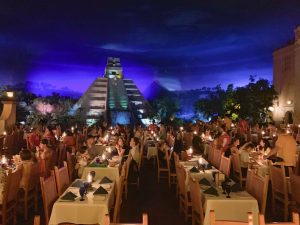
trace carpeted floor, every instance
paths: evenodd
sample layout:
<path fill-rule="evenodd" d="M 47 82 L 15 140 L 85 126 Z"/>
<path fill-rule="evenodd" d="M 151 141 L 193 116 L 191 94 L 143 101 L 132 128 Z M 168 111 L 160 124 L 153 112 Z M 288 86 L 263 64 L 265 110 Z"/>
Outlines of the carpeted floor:
<path fill-rule="evenodd" d="M 128 199 L 124 201 L 122 206 L 121 213 L 121 217 L 120 222 L 128 223 L 137 222 L 141 222 L 142 213 L 147 213 L 149 218 L 149 224 L 156 225 L 181 225 L 185 224 L 183 215 L 179 215 L 178 206 L 178 202 L 175 196 L 175 186 L 174 184 L 170 190 L 166 179 L 162 180 L 158 185 L 157 176 L 157 170 L 153 168 L 153 164 L 144 164 L 141 174 L 141 184 L 140 189 L 141 190 L 137 191 L 136 186 L 130 186 L 129 189 Z"/>

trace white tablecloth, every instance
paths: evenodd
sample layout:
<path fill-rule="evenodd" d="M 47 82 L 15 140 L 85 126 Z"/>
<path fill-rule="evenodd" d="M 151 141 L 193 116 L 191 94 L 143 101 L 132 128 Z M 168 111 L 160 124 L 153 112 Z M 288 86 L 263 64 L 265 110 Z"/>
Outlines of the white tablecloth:
<path fill-rule="evenodd" d="M 101 179 L 106 176 L 107 177 L 112 180 L 115 180 L 117 183 L 119 180 L 119 167 L 118 165 L 114 167 L 88 167 L 88 166 L 84 168 L 81 178 L 86 180 L 88 175 L 90 171 L 95 171 L 95 179 Z"/>
<path fill-rule="evenodd" d="M 59 199 L 54 203 L 51 215 L 49 222 L 49 225 L 55 225 L 60 223 L 67 222 L 77 224 L 104 224 L 105 220 L 105 215 L 109 213 L 109 210 L 112 206 L 114 202 L 114 189 L 115 185 L 111 183 L 111 189 L 108 191 L 109 193 L 104 200 L 94 200 L 93 191 L 89 192 L 88 193 L 83 202 L 79 200 L 80 197 L 73 202 L 63 202 Z M 65 192 L 71 191 L 78 196 L 80 196 L 79 192 L 79 188 L 69 187 Z M 100 186 L 99 181 L 92 183 L 96 190 Z"/>
<path fill-rule="evenodd" d="M 148 146 L 147 149 L 147 159 L 149 159 L 157 156 L 157 147 L 153 146 Z"/>
<path fill-rule="evenodd" d="M 209 214 L 210 210 L 214 210 L 216 215 L 216 220 L 224 220 L 243 221 L 248 222 L 248 212 L 253 212 L 253 219 L 254 225 L 258 225 L 258 215 L 259 211 L 258 204 L 256 199 L 246 192 L 234 192 L 230 193 L 231 198 L 226 198 L 226 194 L 222 194 L 222 190 L 218 189 L 219 196 L 215 196 L 204 194 L 204 208 L 205 212 L 204 225 L 210 225 L 210 218 Z"/>

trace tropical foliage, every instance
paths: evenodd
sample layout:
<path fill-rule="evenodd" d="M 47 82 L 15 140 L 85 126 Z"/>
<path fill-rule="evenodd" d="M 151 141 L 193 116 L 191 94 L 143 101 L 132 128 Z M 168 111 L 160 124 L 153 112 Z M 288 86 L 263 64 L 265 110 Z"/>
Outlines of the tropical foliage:
<path fill-rule="evenodd" d="M 199 100 L 195 104 L 195 111 L 198 113 L 203 113 L 206 118 L 217 116 L 231 116 L 231 118 L 235 120 L 238 118 L 247 118 L 255 122 L 266 122 L 269 118 L 269 109 L 273 104 L 274 100 L 277 98 L 277 94 L 273 86 L 268 82 L 270 81 L 263 79 L 256 80 L 251 76 L 249 82 L 246 86 L 234 88 L 233 85 L 229 85 L 225 91 L 219 86 L 218 86 L 211 90 L 207 97 Z"/>

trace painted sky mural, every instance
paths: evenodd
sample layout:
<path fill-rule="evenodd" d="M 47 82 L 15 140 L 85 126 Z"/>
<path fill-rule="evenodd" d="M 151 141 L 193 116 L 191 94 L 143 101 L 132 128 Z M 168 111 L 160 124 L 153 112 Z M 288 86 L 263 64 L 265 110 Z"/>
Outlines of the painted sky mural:
<path fill-rule="evenodd" d="M 0 1 L 0 75 L 1 83 L 10 83 L 27 82 L 31 90 L 39 94 L 49 94 L 53 91 L 74 95 L 82 94 L 95 78 L 103 75 L 107 56 L 120 57 L 125 76 L 134 80 L 142 91 L 153 81 L 157 80 L 164 86 L 170 90 L 184 90 L 200 88 L 204 86 L 226 85 L 233 82 L 236 87 L 247 83 L 250 75 L 255 75 L 259 78 L 272 79 L 272 51 L 286 44 L 294 36 L 293 29 L 300 24 L 300 2 L 295 0 L 260 0 L 244 1 L 240 0 L 184 1 L 113 1 L 104 0 L 74 1 Z"/>

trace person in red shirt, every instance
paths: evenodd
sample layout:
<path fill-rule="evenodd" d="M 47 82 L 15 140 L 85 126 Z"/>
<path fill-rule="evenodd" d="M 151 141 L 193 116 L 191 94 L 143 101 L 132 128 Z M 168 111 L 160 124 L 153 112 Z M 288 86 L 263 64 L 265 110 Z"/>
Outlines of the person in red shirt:
<path fill-rule="evenodd" d="M 220 128 L 220 132 L 221 134 L 219 138 L 218 139 L 218 145 L 219 149 L 223 152 L 226 152 L 229 148 L 230 143 L 231 139 L 229 135 L 226 132 L 226 127 L 224 123 Z"/>
<path fill-rule="evenodd" d="M 38 146 L 40 145 L 40 138 L 37 131 L 37 128 L 33 128 L 32 131 L 32 132 L 29 136 L 28 138 L 29 146 L 30 149 L 34 149 Z"/>
<path fill-rule="evenodd" d="M 66 130 L 66 135 L 63 139 L 63 143 L 67 146 L 65 147 L 74 147 L 76 144 L 76 142 L 72 132 L 70 130 Z"/>

